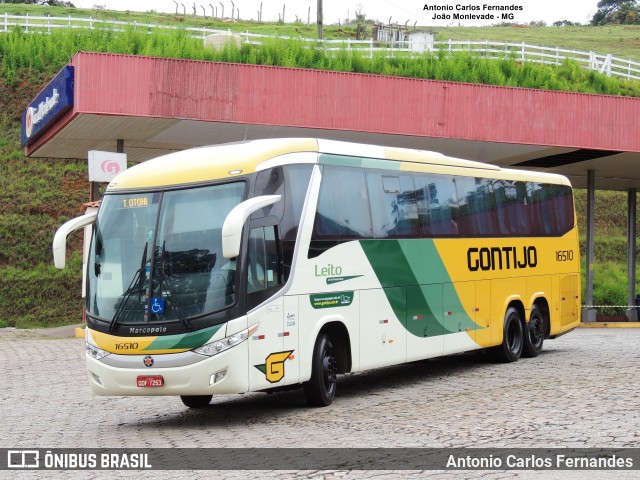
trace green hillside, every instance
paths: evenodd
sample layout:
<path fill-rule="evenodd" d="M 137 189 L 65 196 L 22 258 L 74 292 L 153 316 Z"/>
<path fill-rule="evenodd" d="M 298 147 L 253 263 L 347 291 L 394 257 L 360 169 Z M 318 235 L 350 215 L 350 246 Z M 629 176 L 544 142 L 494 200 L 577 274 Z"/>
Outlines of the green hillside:
<path fill-rule="evenodd" d="M 600 27 L 584 26 L 543 27 L 539 26 L 448 27 L 432 27 L 438 41 L 452 40 L 493 41 L 523 42 L 534 45 L 572 49 L 580 51 L 593 51 L 599 54 L 611 54 L 620 58 L 640 61 L 640 25 L 609 25 Z M 260 23 L 249 19 L 236 22 L 227 22 L 217 19 L 203 18 L 198 8 L 198 16 L 161 14 L 154 12 L 121 12 L 98 9 L 77 9 L 32 5 L 10 4 L 0 4 L 0 14 L 18 14 L 84 17 L 154 24 L 177 24 L 194 27 L 202 27 L 242 32 L 310 38 L 317 38 L 316 24 L 303 22 L 279 24 L 275 23 Z M 353 22 L 340 25 L 325 25 L 325 39 L 355 37 L 356 26 Z M 371 24 L 375 21 L 385 21 L 385 19 L 367 19 L 367 33 L 371 34 Z M 366 3 L 363 2 L 363 12 L 366 16 Z M 191 7 L 187 4 L 187 12 L 191 12 Z M 206 15 L 211 15 L 208 7 Z"/>
<path fill-rule="evenodd" d="M 56 228 L 67 219 L 81 214 L 81 204 L 88 199 L 86 160 L 26 159 L 19 144 L 20 116 L 32 98 L 78 50 L 102 51 L 172 57 L 389 74 L 474 82 L 640 96 L 640 83 L 623 82 L 581 69 L 570 61 L 559 67 L 519 64 L 513 60 L 493 61 L 462 55 L 446 59 L 437 54 L 416 60 L 375 58 L 371 60 L 347 53 L 330 56 L 318 50 L 305 48 L 301 42 L 269 42 L 263 47 L 244 45 L 240 48 L 229 47 L 218 53 L 204 49 L 201 40 L 190 38 L 181 31 L 147 34 L 131 27 L 120 33 L 103 30 L 60 30 L 51 35 L 25 34 L 19 28 L 0 34 L 0 312 L 0 326 L 48 326 L 79 322 L 81 317 L 80 234 L 72 240 L 70 267 L 60 272 L 52 267 L 51 242 Z M 597 199 L 597 256 L 599 263 L 596 271 L 597 303 L 626 304 L 625 260 L 626 198 L 624 193 L 602 192 Z M 640 37 L 640 30 L 629 30 L 624 27 L 579 27 L 579 35 L 570 36 L 571 27 L 516 29 L 509 27 L 488 27 L 483 29 L 447 29 L 437 32 L 439 37 L 489 39 L 500 29 L 502 40 L 523 41 L 522 35 L 532 35 L 528 43 L 549 45 L 556 35 L 567 36 L 565 47 L 588 50 L 590 45 L 599 45 L 598 53 L 614 52 L 623 58 L 635 58 L 638 44 L 628 38 L 629 31 Z M 0 4 L 0 12 L 81 16 L 89 15 L 154 23 L 204 24 L 203 20 L 147 13 L 143 14 Z M 258 24 L 254 22 L 225 23 L 208 21 L 208 27 L 312 37 L 316 27 L 300 24 Z M 333 38 L 351 34 L 348 26 L 330 26 L 326 35 Z M 585 193 L 577 192 L 579 219 L 584 219 Z"/>

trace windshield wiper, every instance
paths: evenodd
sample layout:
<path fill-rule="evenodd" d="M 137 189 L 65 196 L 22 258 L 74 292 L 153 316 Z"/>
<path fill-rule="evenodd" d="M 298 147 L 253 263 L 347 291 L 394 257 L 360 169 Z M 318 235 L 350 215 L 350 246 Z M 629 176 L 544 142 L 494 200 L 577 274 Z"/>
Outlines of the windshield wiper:
<path fill-rule="evenodd" d="M 148 245 L 146 241 L 145 245 L 140 268 L 135 273 L 127 289 L 123 294 L 123 298 L 110 323 L 109 327 L 109 331 L 114 331 L 116 326 L 123 311 L 132 295 L 139 293 L 144 292 L 144 272 L 146 268 L 146 264 Z"/>
<path fill-rule="evenodd" d="M 182 312 L 179 305 L 174 298 L 173 292 L 168 282 L 167 281 L 166 286 L 169 295 L 167 299 L 171 305 L 172 309 L 175 309 L 177 314 L 178 318 L 187 330 L 191 330 L 194 328 L 190 322 Z M 164 241 L 162 246 L 159 278 L 158 282 L 159 286 L 159 290 L 161 297 L 163 294 L 163 287 L 165 267 L 165 263 L 166 241 Z"/>

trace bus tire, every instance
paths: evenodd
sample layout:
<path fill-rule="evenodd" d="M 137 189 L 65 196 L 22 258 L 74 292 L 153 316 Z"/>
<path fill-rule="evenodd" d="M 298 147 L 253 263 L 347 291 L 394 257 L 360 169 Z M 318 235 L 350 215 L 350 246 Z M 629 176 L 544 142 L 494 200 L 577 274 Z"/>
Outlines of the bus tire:
<path fill-rule="evenodd" d="M 337 365 L 337 361 L 329 335 L 325 334 L 320 334 L 316 340 L 313 353 L 312 362 L 312 372 L 310 380 L 303 385 L 305 397 L 310 406 L 321 407 L 330 405 L 333 401 L 336 391 Z"/>
<path fill-rule="evenodd" d="M 542 350 L 545 333 L 545 326 L 543 313 L 535 304 L 531 311 L 530 318 L 525 327 L 523 348 L 522 355 L 524 357 L 532 358 L 538 356 Z"/>
<path fill-rule="evenodd" d="M 213 395 L 195 395 L 193 396 L 180 396 L 181 399 L 184 405 L 190 408 L 205 408 L 209 405 Z"/>
<path fill-rule="evenodd" d="M 501 362 L 508 363 L 516 361 L 520 358 L 522 352 L 524 339 L 522 321 L 519 311 L 514 307 L 509 307 L 506 312 L 505 316 L 503 334 L 503 341 L 501 345 L 494 347 L 493 352 L 497 360 Z"/>

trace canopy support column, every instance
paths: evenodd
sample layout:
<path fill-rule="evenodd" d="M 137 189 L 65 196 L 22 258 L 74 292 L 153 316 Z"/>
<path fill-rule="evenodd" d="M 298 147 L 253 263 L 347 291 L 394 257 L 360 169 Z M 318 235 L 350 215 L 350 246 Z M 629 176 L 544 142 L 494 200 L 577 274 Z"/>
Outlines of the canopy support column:
<path fill-rule="evenodd" d="M 596 322 L 596 309 L 592 307 L 594 301 L 593 292 L 594 276 L 593 267 L 595 254 L 594 247 L 595 211 L 595 170 L 588 170 L 587 175 L 587 196 L 586 249 L 586 260 L 585 264 L 586 274 L 586 289 L 585 302 L 586 308 L 582 309 L 582 322 Z"/>
<path fill-rule="evenodd" d="M 636 204 L 637 194 L 637 189 L 633 188 L 628 190 L 628 220 L 627 224 L 628 230 L 628 300 L 627 304 L 629 307 L 626 313 L 627 319 L 634 322 L 638 322 L 638 314 L 637 309 L 633 307 L 636 303 L 635 299 L 636 267 L 636 235 L 637 229 L 636 218 L 637 202 Z"/>

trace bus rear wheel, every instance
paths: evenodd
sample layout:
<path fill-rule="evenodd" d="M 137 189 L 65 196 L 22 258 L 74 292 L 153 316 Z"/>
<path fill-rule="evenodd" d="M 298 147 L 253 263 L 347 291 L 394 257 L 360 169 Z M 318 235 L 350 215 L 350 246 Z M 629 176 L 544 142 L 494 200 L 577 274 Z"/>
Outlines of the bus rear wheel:
<path fill-rule="evenodd" d="M 319 407 L 327 406 L 331 404 L 335 398 L 337 378 L 337 361 L 332 343 L 328 334 L 322 334 L 317 339 L 314 348 L 312 360 L 312 374 L 310 380 L 303 385 L 305 396 L 309 405 Z"/>
<path fill-rule="evenodd" d="M 182 396 L 180 397 L 184 405 L 190 408 L 205 408 L 209 405 L 213 395 L 196 395 L 194 396 Z"/>
<path fill-rule="evenodd" d="M 522 356 L 525 357 L 532 358 L 538 356 L 542 350 L 545 333 L 545 329 L 544 318 L 542 312 L 538 307 L 534 305 L 531 311 L 530 318 L 525 328 L 524 341 Z"/>
<path fill-rule="evenodd" d="M 494 347 L 493 352 L 497 360 L 506 363 L 517 361 L 520 357 L 523 349 L 524 337 L 523 332 L 522 319 L 518 310 L 514 307 L 509 307 L 506 312 L 504 321 L 503 340 L 502 344 Z"/>

